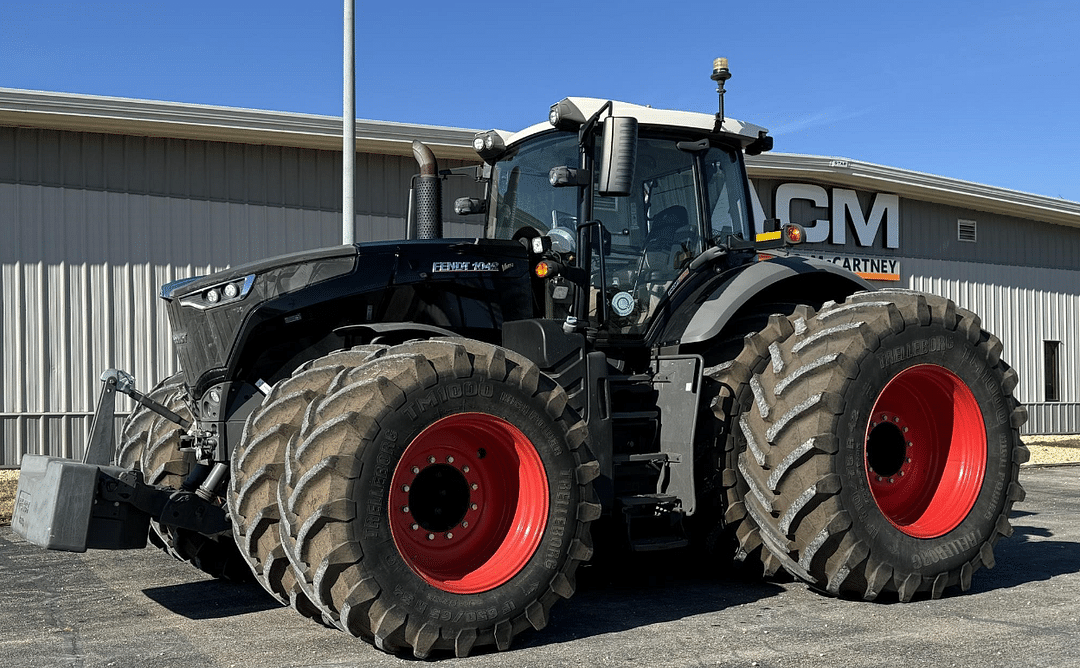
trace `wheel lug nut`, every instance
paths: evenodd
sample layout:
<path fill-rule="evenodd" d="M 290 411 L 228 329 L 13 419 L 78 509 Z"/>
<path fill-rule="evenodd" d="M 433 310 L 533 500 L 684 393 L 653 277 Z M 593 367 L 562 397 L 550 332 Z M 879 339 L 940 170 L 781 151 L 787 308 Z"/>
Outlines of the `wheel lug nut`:
<path fill-rule="evenodd" d="M 472 504 L 471 505 L 471 509 L 475 511 L 476 510 L 478 510 L 478 505 L 474 503 Z"/>
<path fill-rule="evenodd" d="M 421 471 L 420 470 L 418 467 L 414 466 L 411 470 L 413 474 L 417 474 Z"/>
<path fill-rule="evenodd" d="M 419 529 L 419 525 L 415 523 L 411 525 L 411 529 L 414 530 L 414 531 Z"/>
<path fill-rule="evenodd" d="M 447 456 L 446 459 L 447 463 L 451 463 L 451 465 L 454 461 L 454 457 L 452 456 Z"/>
<path fill-rule="evenodd" d="M 469 523 L 467 522 L 469 521 L 462 521 L 461 523 L 461 527 L 463 528 L 467 528 Z"/>
<path fill-rule="evenodd" d="M 407 513 L 411 512 L 410 511 L 409 505 L 408 507 L 407 505 L 402 507 L 402 512 Z"/>
<path fill-rule="evenodd" d="M 432 464 L 434 464 L 436 460 L 437 459 L 433 456 L 429 456 L 428 458 L 428 462 Z"/>
<path fill-rule="evenodd" d="M 452 532 L 448 532 L 445 534 L 445 538 L 448 539 L 448 540 L 453 538 L 453 534 Z"/>
<path fill-rule="evenodd" d="M 477 483 L 473 483 L 471 486 L 471 487 L 473 490 L 477 490 L 478 489 L 478 485 Z"/>
<path fill-rule="evenodd" d="M 407 484 L 403 486 L 402 490 L 407 493 L 408 492 L 411 490 L 410 485 L 407 485 Z"/>
<path fill-rule="evenodd" d="M 466 465 L 462 467 L 462 471 L 465 473 L 469 473 L 470 471 L 470 467 L 467 465 Z"/>
<path fill-rule="evenodd" d="M 433 533 L 429 533 L 427 536 L 427 538 L 430 542 L 430 540 L 434 540 L 435 536 Z"/>

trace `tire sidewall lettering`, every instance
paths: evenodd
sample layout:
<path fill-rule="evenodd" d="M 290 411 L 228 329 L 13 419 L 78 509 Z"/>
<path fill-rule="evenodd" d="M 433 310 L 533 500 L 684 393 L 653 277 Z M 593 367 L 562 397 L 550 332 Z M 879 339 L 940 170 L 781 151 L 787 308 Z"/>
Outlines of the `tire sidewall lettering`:
<path fill-rule="evenodd" d="M 872 552 L 880 551 L 894 554 L 916 574 L 924 569 L 934 572 L 954 569 L 971 560 L 989 536 L 985 527 L 1002 513 L 1010 477 L 1010 456 L 1013 431 L 1008 421 L 1007 398 L 1001 386 L 1001 374 L 989 364 L 981 350 L 969 342 L 961 333 L 948 330 L 936 323 L 911 327 L 884 338 L 878 350 L 864 355 L 860 362 L 858 378 L 850 382 L 845 393 L 846 414 L 838 420 L 840 444 L 844 451 L 837 460 L 842 482 L 839 498 L 842 506 L 851 515 L 853 531 L 868 543 Z M 865 437 L 870 411 L 878 395 L 890 380 L 904 370 L 923 364 L 934 364 L 950 370 L 968 386 L 982 412 L 987 438 L 987 462 L 982 484 L 972 509 L 957 527 L 940 537 L 926 539 L 909 536 L 898 529 L 883 515 L 872 495 L 865 467 Z"/>
<path fill-rule="evenodd" d="M 352 486 L 359 530 L 354 537 L 364 553 L 366 570 L 407 610 L 444 625 L 489 626 L 520 614 L 543 590 L 568 557 L 568 546 L 577 534 L 576 510 L 581 490 L 574 479 L 575 458 L 565 447 L 565 420 L 553 420 L 538 409 L 537 400 L 508 382 L 473 379 L 452 380 L 407 394 L 403 404 L 380 417 L 378 432 L 360 455 L 364 463 L 361 475 Z M 389 527 L 389 483 L 411 440 L 436 420 L 458 413 L 487 413 L 515 425 L 533 445 L 547 474 L 549 508 L 544 534 L 525 566 L 507 582 L 489 591 L 464 595 L 444 591 L 419 578 L 399 554 Z"/>

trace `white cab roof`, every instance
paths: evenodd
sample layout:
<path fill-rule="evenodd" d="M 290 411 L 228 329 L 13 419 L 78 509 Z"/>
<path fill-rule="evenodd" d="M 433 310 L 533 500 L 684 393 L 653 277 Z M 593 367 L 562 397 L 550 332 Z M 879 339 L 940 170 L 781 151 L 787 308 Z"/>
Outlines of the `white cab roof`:
<path fill-rule="evenodd" d="M 611 115 L 623 117 L 635 117 L 641 126 L 668 127 L 675 129 L 689 129 L 709 133 L 713 131 L 715 124 L 715 115 L 706 113 L 661 109 L 618 101 L 612 101 Z M 722 128 L 723 132 L 739 137 L 744 145 L 758 139 L 761 133 L 768 133 L 764 127 L 725 117 Z M 517 132 L 497 131 L 507 146 L 544 131 L 550 131 L 553 127 L 547 122 L 542 122 Z M 565 99 L 578 109 L 584 118 L 589 118 L 609 101 L 604 99 L 583 97 L 570 97 Z"/>

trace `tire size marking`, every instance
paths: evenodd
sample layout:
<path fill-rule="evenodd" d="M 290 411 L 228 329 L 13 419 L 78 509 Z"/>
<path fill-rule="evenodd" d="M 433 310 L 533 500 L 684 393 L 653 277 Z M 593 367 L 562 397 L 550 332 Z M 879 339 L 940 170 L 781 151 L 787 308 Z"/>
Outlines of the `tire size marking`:
<path fill-rule="evenodd" d="M 505 601 L 498 607 L 494 606 L 473 610 L 451 610 L 446 606 L 455 606 L 455 602 L 441 597 L 432 597 L 432 602 L 445 607 L 431 607 L 427 601 L 398 585 L 394 587 L 393 593 L 404 605 L 417 611 L 436 621 L 457 623 L 461 622 L 472 623 L 495 620 L 502 616 L 510 615 L 515 611 L 516 607 L 513 601 Z"/>
<path fill-rule="evenodd" d="M 943 352 L 953 348 L 954 343 L 951 338 L 944 336 L 934 336 L 927 339 L 920 339 L 884 351 L 878 355 L 879 364 L 882 369 L 909 359 L 937 352 Z"/>
<path fill-rule="evenodd" d="M 518 397 L 506 392 L 501 392 L 498 400 L 507 406 L 514 407 L 527 417 L 532 424 L 543 432 L 544 437 L 541 443 L 533 442 L 534 446 L 538 448 L 547 447 L 554 456 L 562 455 L 562 448 L 557 444 L 561 441 L 554 433 L 551 428 L 550 419 L 537 413 L 534 409 Z"/>
<path fill-rule="evenodd" d="M 847 415 L 848 424 L 847 431 L 848 435 L 845 440 L 845 451 L 844 464 L 849 476 L 857 479 L 863 469 L 865 457 L 862 446 L 864 441 L 858 437 L 861 418 L 861 411 L 857 408 L 852 408 Z"/>
<path fill-rule="evenodd" d="M 983 516 L 983 521 L 992 521 L 998 514 L 1001 497 L 1005 490 L 1005 482 L 1011 479 L 1008 470 L 1011 465 L 1010 449 L 1011 433 L 1001 433 L 998 438 L 998 450 L 997 473 L 995 477 L 998 481 L 995 485 Z"/>

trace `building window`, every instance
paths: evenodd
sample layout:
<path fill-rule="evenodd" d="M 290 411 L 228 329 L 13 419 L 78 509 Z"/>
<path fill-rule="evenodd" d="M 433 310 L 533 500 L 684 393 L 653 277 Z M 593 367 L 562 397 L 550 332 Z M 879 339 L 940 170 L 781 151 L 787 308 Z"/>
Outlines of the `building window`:
<path fill-rule="evenodd" d="M 958 241 L 975 243 L 977 239 L 977 222 L 972 220 L 961 220 L 963 219 L 957 221 Z"/>
<path fill-rule="evenodd" d="M 1045 379 L 1045 401 L 1050 402 L 1060 402 L 1059 372 L 1059 354 L 1060 342 L 1054 341 L 1044 341 L 1044 361 L 1045 367 L 1044 371 Z"/>

